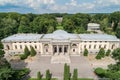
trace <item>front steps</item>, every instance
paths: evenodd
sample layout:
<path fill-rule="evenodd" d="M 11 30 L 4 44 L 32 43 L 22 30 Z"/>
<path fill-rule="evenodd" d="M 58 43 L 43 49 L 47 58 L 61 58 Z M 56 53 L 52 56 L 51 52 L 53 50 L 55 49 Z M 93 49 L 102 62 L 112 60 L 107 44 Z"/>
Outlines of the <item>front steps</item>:
<path fill-rule="evenodd" d="M 70 56 L 68 55 L 53 55 L 51 58 L 51 63 L 71 63 Z"/>

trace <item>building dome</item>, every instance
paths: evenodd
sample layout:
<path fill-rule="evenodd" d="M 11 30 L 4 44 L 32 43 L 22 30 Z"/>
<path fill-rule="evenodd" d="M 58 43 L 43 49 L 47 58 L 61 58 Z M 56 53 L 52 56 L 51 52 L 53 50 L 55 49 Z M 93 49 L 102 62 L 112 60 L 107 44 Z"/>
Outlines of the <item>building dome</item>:
<path fill-rule="evenodd" d="M 62 30 L 57 30 L 52 33 L 54 34 L 68 34 L 66 31 Z"/>

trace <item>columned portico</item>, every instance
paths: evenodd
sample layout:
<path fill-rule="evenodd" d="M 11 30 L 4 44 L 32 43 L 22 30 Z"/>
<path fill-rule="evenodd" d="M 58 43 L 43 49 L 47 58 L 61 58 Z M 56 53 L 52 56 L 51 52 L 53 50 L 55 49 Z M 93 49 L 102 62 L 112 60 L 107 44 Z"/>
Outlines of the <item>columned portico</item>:
<path fill-rule="evenodd" d="M 69 45 L 53 45 L 53 55 L 68 55 L 69 53 Z"/>

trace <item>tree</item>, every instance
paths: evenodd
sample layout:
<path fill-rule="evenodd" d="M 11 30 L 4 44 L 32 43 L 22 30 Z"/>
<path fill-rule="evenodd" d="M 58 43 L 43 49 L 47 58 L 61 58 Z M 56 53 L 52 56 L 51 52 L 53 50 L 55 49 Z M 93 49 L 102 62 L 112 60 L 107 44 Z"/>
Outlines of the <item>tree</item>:
<path fill-rule="evenodd" d="M 119 28 L 118 27 L 116 31 L 116 35 L 119 39 L 120 37 L 120 27 Z"/>
<path fill-rule="evenodd" d="M 25 46 L 24 53 L 27 57 L 28 56 L 30 55 L 30 51 L 29 51 L 27 46 Z"/>
<path fill-rule="evenodd" d="M 3 49 L 3 45 L 0 41 L 0 49 Z"/>
<path fill-rule="evenodd" d="M 64 80 L 70 80 L 70 69 L 69 64 L 68 66 L 65 62 L 64 67 Z"/>
<path fill-rule="evenodd" d="M 106 56 L 109 56 L 111 51 L 109 48 L 106 53 Z"/>
<path fill-rule="evenodd" d="M 37 80 L 41 80 L 42 78 L 41 73 L 39 71 L 37 74 Z"/>
<path fill-rule="evenodd" d="M 3 68 L 1 68 L 0 71 L 0 80 L 10 80 L 10 77 L 11 79 L 14 72 L 11 68 L 5 67 Z"/>
<path fill-rule="evenodd" d="M 31 46 L 30 47 L 31 49 L 30 54 L 31 56 L 35 56 L 36 54 L 36 53 L 35 49 Z"/>
<path fill-rule="evenodd" d="M 103 77 L 105 76 L 105 70 L 101 68 L 97 68 L 96 67 L 95 72 L 98 76 Z"/>
<path fill-rule="evenodd" d="M 46 80 L 51 80 L 51 75 L 49 70 L 46 70 Z"/>
<path fill-rule="evenodd" d="M 96 59 L 99 59 L 104 58 L 105 54 L 105 52 L 104 48 L 101 48 L 96 57 Z"/>
<path fill-rule="evenodd" d="M 116 32 L 117 27 L 118 28 L 120 20 L 120 12 L 118 11 L 116 12 L 114 12 L 110 14 L 109 21 L 111 24 L 114 32 L 115 30 Z"/>
<path fill-rule="evenodd" d="M 86 48 L 84 51 L 84 56 L 88 56 L 88 50 Z"/>
<path fill-rule="evenodd" d="M 74 69 L 72 80 L 78 80 L 78 73 L 77 69 Z"/>
<path fill-rule="evenodd" d="M 118 61 L 120 62 L 120 48 L 115 49 L 112 53 L 112 58 L 113 58 Z"/>

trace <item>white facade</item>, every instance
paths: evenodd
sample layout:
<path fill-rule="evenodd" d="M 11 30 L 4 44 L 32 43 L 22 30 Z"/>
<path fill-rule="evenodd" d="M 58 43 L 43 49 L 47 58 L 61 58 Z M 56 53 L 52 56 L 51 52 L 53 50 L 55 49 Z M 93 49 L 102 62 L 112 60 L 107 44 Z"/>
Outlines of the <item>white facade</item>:
<path fill-rule="evenodd" d="M 25 46 L 27 46 L 29 50 L 31 45 L 32 46 L 33 46 L 35 50 L 36 50 L 38 54 L 43 55 L 49 55 L 49 56 L 62 54 L 67 55 L 82 55 L 82 52 L 83 54 L 85 48 L 87 48 L 90 54 L 91 53 L 96 53 L 101 49 L 99 48 L 103 48 L 107 51 L 109 48 L 112 51 L 120 46 L 120 40 L 115 37 L 115 36 L 104 34 L 71 34 L 66 32 L 62 30 L 57 30 L 50 34 L 16 34 L 8 37 L 2 40 L 3 46 L 4 44 L 4 49 L 6 53 L 11 55 L 14 54 L 22 54 L 24 51 Z"/>
<path fill-rule="evenodd" d="M 88 23 L 87 31 L 96 31 L 100 30 L 100 24 L 94 23 Z"/>

